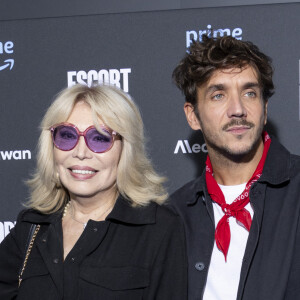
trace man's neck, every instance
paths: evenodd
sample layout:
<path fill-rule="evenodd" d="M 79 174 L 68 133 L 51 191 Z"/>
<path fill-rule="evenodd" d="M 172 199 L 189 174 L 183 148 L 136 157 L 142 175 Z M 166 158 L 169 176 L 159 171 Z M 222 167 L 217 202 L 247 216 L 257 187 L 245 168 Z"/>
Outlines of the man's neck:
<path fill-rule="evenodd" d="M 249 181 L 249 180 L 255 171 L 260 160 L 263 152 L 264 146 L 263 142 L 261 142 L 256 149 L 255 153 L 250 156 L 252 157 L 245 157 L 239 161 L 235 161 L 223 155 L 216 153 L 213 151 L 209 151 L 209 155 L 213 170 L 213 175 L 218 184 L 227 185 L 238 185 Z"/>

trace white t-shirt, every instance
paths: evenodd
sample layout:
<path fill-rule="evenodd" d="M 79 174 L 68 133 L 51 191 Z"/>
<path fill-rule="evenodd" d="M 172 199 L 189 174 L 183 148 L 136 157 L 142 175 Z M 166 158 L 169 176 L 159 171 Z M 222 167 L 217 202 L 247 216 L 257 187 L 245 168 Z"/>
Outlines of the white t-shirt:
<path fill-rule="evenodd" d="M 235 217 L 230 217 L 229 222 L 231 237 L 226 262 L 224 255 L 217 247 L 215 242 L 212 254 L 211 261 L 208 272 L 207 282 L 205 288 L 203 299 L 206 300 L 236 300 L 240 276 L 242 261 L 244 254 L 249 233 L 246 229 L 237 223 Z M 219 185 L 224 195 L 227 204 L 231 204 L 245 189 L 246 183 L 233 186 L 227 186 Z M 215 226 L 217 226 L 218 222 L 225 215 L 219 205 L 213 202 L 213 206 L 215 222 Z M 245 207 L 250 213 L 253 219 L 253 210 L 249 202 Z"/>

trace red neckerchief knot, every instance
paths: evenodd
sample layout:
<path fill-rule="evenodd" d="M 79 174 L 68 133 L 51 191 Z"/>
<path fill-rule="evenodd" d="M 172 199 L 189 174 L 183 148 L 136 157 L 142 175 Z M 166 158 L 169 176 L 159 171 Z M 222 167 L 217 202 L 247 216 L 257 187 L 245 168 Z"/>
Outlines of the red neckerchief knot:
<path fill-rule="evenodd" d="M 260 161 L 255 171 L 249 181 L 248 181 L 244 190 L 231 204 L 227 204 L 225 200 L 224 196 L 219 186 L 213 176 L 212 167 L 209 157 L 207 155 L 206 166 L 206 181 L 208 192 L 212 200 L 219 205 L 224 213 L 224 216 L 220 220 L 217 225 L 215 232 L 215 236 L 216 244 L 219 250 L 223 252 L 226 262 L 230 241 L 231 235 L 230 233 L 229 218 L 232 217 L 236 218 L 237 223 L 242 226 L 249 231 L 251 226 L 252 220 L 249 211 L 244 208 L 250 201 L 249 196 L 249 192 L 252 184 L 258 180 L 262 174 L 262 172 L 269 148 L 270 146 L 271 140 L 267 132 L 263 132 L 264 148 L 262 156 Z"/>

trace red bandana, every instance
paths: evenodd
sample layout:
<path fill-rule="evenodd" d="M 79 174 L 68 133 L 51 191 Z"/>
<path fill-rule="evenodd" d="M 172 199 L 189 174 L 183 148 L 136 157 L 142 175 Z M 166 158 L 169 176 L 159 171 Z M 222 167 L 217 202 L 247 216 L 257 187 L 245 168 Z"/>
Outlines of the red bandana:
<path fill-rule="evenodd" d="M 238 224 L 244 227 L 250 232 L 251 223 L 252 221 L 250 213 L 244 208 L 250 201 L 249 196 L 249 192 L 251 185 L 259 179 L 262 174 L 262 172 L 269 148 L 270 146 L 271 140 L 267 132 L 263 132 L 264 146 L 262 157 L 254 173 L 250 179 L 247 183 L 244 191 L 230 204 L 226 204 L 224 196 L 221 190 L 213 176 L 211 163 L 208 155 L 207 157 L 206 164 L 206 181 L 208 192 L 214 202 L 221 206 L 222 209 L 225 214 L 218 223 L 215 232 L 215 238 L 218 249 L 223 252 L 226 261 L 228 251 L 230 242 L 230 234 L 229 217 L 235 217 Z"/>

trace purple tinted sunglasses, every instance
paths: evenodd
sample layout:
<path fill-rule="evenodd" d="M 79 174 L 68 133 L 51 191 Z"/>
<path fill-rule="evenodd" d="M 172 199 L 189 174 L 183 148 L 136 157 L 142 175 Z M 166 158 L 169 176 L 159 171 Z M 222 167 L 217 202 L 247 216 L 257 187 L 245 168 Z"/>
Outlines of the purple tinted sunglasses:
<path fill-rule="evenodd" d="M 63 151 L 69 151 L 75 148 L 79 141 L 80 136 L 84 137 L 87 147 L 92 151 L 96 153 L 101 153 L 109 151 L 112 148 L 115 138 L 118 134 L 107 127 L 103 125 L 100 126 L 104 133 L 99 132 L 94 126 L 89 126 L 83 133 L 74 125 L 70 123 L 61 123 L 55 125 L 50 128 L 52 135 L 52 139 L 55 147 Z"/>

